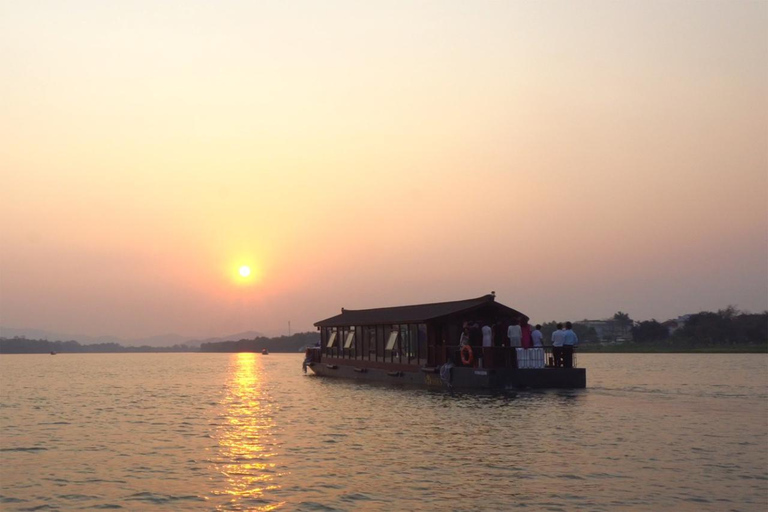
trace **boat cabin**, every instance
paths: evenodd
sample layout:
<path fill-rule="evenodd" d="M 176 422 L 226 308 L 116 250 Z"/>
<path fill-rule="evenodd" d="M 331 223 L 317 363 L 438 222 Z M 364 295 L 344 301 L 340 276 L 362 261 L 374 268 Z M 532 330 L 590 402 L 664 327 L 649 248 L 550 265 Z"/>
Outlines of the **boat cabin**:
<path fill-rule="evenodd" d="M 586 372 L 581 368 L 567 368 L 554 364 L 549 352 L 551 347 L 525 348 L 508 346 L 507 329 L 514 322 L 528 322 L 529 318 L 521 312 L 496 302 L 494 293 L 473 299 L 427 304 L 360 310 L 342 309 L 340 314 L 316 323 L 321 335 L 321 347 L 307 350 L 303 369 L 311 368 L 315 375 L 361 380 L 457 388 L 585 388 Z M 492 346 L 483 346 L 482 327 L 492 332 Z"/>
<path fill-rule="evenodd" d="M 485 367 L 505 367 L 513 363 L 514 351 L 504 345 L 508 344 L 507 329 L 514 320 L 529 320 L 525 314 L 497 302 L 493 293 L 478 298 L 449 302 L 360 310 L 342 309 L 341 314 L 316 323 L 321 335 L 321 360 L 366 367 L 391 368 L 406 370 L 422 367 L 436 367 L 450 361 L 460 365 L 459 351 L 460 339 L 464 325 L 470 325 L 470 345 L 473 350 L 473 358 Z M 482 347 L 481 326 L 489 326 L 493 329 L 494 347 Z"/>

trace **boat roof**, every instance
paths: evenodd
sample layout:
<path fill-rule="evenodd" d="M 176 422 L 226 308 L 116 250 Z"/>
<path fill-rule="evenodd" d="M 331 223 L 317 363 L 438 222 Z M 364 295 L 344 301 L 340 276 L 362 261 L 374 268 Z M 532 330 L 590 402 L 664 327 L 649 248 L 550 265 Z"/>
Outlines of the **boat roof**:
<path fill-rule="evenodd" d="M 496 302 L 493 293 L 481 297 L 456 301 L 358 310 L 350 310 L 343 308 L 341 314 L 326 319 L 315 323 L 315 327 L 329 327 L 410 323 L 419 323 L 464 313 L 469 313 L 482 308 L 491 308 L 495 316 L 504 317 L 521 317 L 528 321 L 527 316 L 518 311 Z"/>

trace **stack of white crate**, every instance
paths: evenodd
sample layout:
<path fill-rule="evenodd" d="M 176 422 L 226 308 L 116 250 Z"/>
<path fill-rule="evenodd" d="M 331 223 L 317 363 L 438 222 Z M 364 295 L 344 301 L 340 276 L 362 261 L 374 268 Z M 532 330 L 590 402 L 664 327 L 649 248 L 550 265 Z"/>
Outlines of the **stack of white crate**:
<path fill-rule="evenodd" d="M 530 349 L 516 348 L 517 358 L 517 367 L 521 369 L 536 369 L 545 367 L 545 353 L 543 348 L 532 348 Z"/>

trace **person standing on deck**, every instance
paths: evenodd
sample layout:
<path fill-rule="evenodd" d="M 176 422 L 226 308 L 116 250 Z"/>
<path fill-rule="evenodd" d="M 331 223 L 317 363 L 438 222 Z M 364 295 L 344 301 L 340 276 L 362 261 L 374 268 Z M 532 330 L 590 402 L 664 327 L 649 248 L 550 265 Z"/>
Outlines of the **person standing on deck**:
<path fill-rule="evenodd" d="M 537 324 L 531 334 L 534 349 L 535 348 L 539 348 L 543 347 L 543 335 L 541 331 L 541 325 Z"/>
<path fill-rule="evenodd" d="M 493 356 L 490 349 L 493 347 L 493 330 L 490 322 L 483 324 L 481 331 L 482 331 L 482 349 L 481 364 L 483 367 L 492 363 L 493 359 L 492 360 Z"/>
<path fill-rule="evenodd" d="M 492 337 L 494 346 L 498 347 L 502 346 L 506 346 L 506 336 L 507 326 L 502 321 L 498 321 L 492 325 L 493 332 Z"/>
<path fill-rule="evenodd" d="M 516 348 L 521 346 L 522 331 L 519 323 L 519 319 L 516 318 L 512 320 L 511 324 L 508 329 L 507 336 L 510 342 L 510 347 Z"/>
<path fill-rule="evenodd" d="M 482 343 L 482 333 L 480 325 L 475 320 L 470 326 L 469 334 L 470 338 L 470 345 L 475 346 L 480 346 Z"/>
<path fill-rule="evenodd" d="M 521 345 L 523 349 L 528 349 L 532 347 L 531 327 L 525 319 L 521 321 Z"/>
<path fill-rule="evenodd" d="M 554 363 L 555 367 L 563 367 L 563 348 L 565 332 L 564 328 L 562 323 L 558 323 L 556 330 L 552 332 L 551 338 L 553 349 L 553 355 Z"/>
<path fill-rule="evenodd" d="M 563 350 L 564 366 L 567 368 L 573 368 L 573 356 L 574 348 L 578 343 L 578 337 L 572 329 L 572 325 L 571 322 L 566 322 L 563 344 Z"/>
<path fill-rule="evenodd" d="M 459 346 L 462 347 L 469 344 L 470 340 L 469 327 L 467 323 L 465 323 L 463 327 L 463 328 L 459 342 Z"/>
<path fill-rule="evenodd" d="M 482 346 L 487 348 L 493 347 L 493 331 L 490 325 L 487 324 L 482 326 Z"/>

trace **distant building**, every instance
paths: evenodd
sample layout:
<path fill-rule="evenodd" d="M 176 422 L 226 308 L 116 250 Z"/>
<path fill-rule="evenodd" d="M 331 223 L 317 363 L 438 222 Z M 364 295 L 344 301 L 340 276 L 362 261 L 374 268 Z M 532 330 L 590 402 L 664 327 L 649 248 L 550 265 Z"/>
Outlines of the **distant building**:
<path fill-rule="evenodd" d="M 660 324 L 668 330 L 669 335 L 672 335 L 676 330 L 680 328 L 679 323 L 675 320 L 668 320 Z"/>
<path fill-rule="evenodd" d="M 608 319 L 606 320 L 585 320 L 578 322 L 580 324 L 595 330 L 598 340 L 603 341 L 631 341 L 632 339 L 631 327 L 612 319 Z"/>
<path fill-rule="evenodd" d="M 661 324 L 667 328 L 670 335 L 671 335 L 677 330 L 684 327 L 692 315 L 690 314 L 686 314 L 680 316 L 675 319 L 671 319 L 666 321 Z"/>

